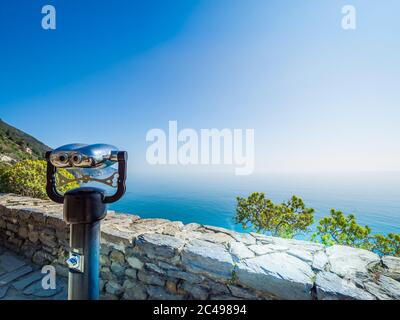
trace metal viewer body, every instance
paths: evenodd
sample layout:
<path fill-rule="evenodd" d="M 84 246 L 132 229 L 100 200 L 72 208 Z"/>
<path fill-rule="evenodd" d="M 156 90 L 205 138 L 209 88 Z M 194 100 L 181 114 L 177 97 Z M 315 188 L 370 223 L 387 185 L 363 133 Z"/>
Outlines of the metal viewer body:
<path fill-rule="evenodd" d="M 107 204 L 117 201 L 124 195 L 125 191 L 127 152 L 119 151 L 114 147 L 106 144 L 95 144 L 91 145 L 79 144 L 69 144 L 46 153 L 47 167 L 47 179 L 46 190 L 49 198 L 58 203 L 63 203 L 63 218 L 70 226 L 70 255 L 66 262 L 69 269 L 68 300 L 95 300 L 99 298 L 99 279 L 100 231 L 100 222 L 107 214 Z M 118 170 L 117 189 L 116 193 L 107 197 L 104 190 L 91 187 L 81 187 L 67 191 L 63 196 L 57 191 L 55 175 L 58 168 L 73 168 L 71 167 L 102 169 L 118 162 Z"/>

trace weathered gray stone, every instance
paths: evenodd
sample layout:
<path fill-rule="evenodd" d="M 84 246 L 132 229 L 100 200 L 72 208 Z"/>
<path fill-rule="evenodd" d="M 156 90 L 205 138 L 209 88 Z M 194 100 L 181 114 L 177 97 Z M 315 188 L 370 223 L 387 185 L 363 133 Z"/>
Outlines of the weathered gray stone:
<path fill-rule="evenodd" d="M 166 282 L 165 287 L 167 291 L 171 293 L 176 294 L 178 293 L 177 283 L 176 279 L 172 280 L 168 279 Z"/>
<path fill-rule="evenodd" d="M 21 251 L 26 258 L 32 259 L 32 258 L 34 254 L 39 248 L 40 247 L 30 244 L 27 240 L 21 248 Z"/>
<path fill-rule="evenodd" d="M 166 291 L 164 288 L 156 286 L 150 285 L 151 286 L 147 286 L 147 292 L 150 298 L 150 299 L 157 300 L 179 300 L 183 299 L 183 297 L 178 295 L 172 294 Z"/>
<path fill-rule="evenodd" d="M 125 281 L 123 286 L 124 290 L 124 292 L 123 299 L 130 300 L 145 300 L 147 297 L 147 292 L 146 288 L 142 283 L 135 281 Z"/>
<path fill-rule="evenodd" d="M 313 279 L 315 276 L 308 264 L 299 259 L 282 252 L 278 252 L 245 260 L 237 264 L 236 274 L 238 282 L 243 285 L 257 290 L 266 292 L 282 299 L 311 299 L 311 293 L 310 291 L 313 286 Z"/>
<path fill-rule="evenodd" d="M 100 293 L 104 292 L 105 290 L 105 284 L 106 284 L 105 280 L 101 279 L 99 279 L 99 289 Z"/>
<path fill-rule="evenodd" d="M 18 230 L 18 235 L 23 238 L 24 238 L 24 239 L 28 237 L 28 232 L 29 232 L 27 227 L 23 226 L 21 226 Z"/>
<path fill-rule="evenodd" d="M 277 246 L 288 249 L 290 248 L 293 249 L 297 247 L 303 250 L 306 250 L 311 252 L 314 253 L 320 250 L 324 250 L 324 245 L 316 243 L 305 241 L 303 240 L 289 239 L 263 235 L 264 234 L 251 233 L 251 235 L 255 237 L 257 239 L 257 243 L 262 244 L 269 244 Z"/>
<path fill-rule="evenodd" d="M 115 295 L 107 293 L 105 293 L 100 296 L 100 300 L 119 300 L 119 297 Z"/>
<path fill-rule="evenodd" d="M 47 219 L 46 223 L 51 226 L 55 227 L 58 229 L 63 229 L 66 227 L 66 223 L 63 219 L 63 217 L 62 208 L 59 213 L 53 216 L 51 216 L 47 217 Z"/>
<path fill-rule="evenodd" d="M 100 263 L 102 266 L 109 267 L 111 266 L 111 261 L 109 257 L 105 255 L 100 255 Z"/>
<path fill-rule="evenodd" d="M 328 266 L 328 258 L 324 250 L 322 250 L 317 252 L 316 252 L 313 257 L 312 268 L 319 271 L 325 271 Z"/>
<path fill-rule="evenodd" d="M 182 231 L 187 232 L 194 231 L 201 227 L 201 225 L 197 223 L 189 223 L 187 224 L 182 227 Z"/>
<path fill-rule="evenodd" d="M 252 245 L 256 244 L 256 240 L 251 234 L 247 233 L 243 233 L 233 232 L 231 235 L 235 240 L 242 243 L 246 245 Z"/>
<path fill-rule="evenodd" d="M 1 277 L 0 275 L 0 286 L 8 284 L 13 281 L 29 273 L 33 270 L 30 266 L 23 266 L 23 267 L 2 275 Z"/>
<path fill-rule="evenodd" d="M 125 260 L 124 254 L 121 251 L 117 250 L 112 250 L 110 256 L 111 260 L 117 262 L 121 264 L 123 264 Z"/>
<path fill-rule="evenodd" d="M 378 279 L 374 279 L 365 283 L 364 283 L 366 290 L 379 299 L 384 300 L 393 299 L 400 300 L 400 282 L 397 281 L 389 277 L 383 275 L 379 275 Z"/>
<path fill-rule="evenodd" d="M 319 272 L 317 275 L 316 281 L 317 299 L 322 300 L 374 300 L 374 296 L 365 291 L 361 289 L 356 287 L 356 284 L 348 279 L 341 278 L 335 274 L 330 272 Z"/>
<path fill-rule="evenodd" d="M 137 276 L 139 280 L 146 284 L 156 285 L 160 286 L 164 286 L 165 282 L 165 279 L 157 274 L 152 272 L 150 272 L 138 271 Z"/>
<path fill-rule="evenodd" d="M 43 208 L 42 211 L 39 209 L 33 208 L 32 207 L 31 216 L 35 222 L 40 223 L 38 224 L 44 225 L 46 221 L 46 216 L 43 211 Z"/>
<path fill-rule="evenodd" d="M 175 236 L 181 231 L 183 227 L 183 223 L 179 221 L 172 221 L 172 222 L 161 225 L 163 226 L 159 229 L 161 233 L 166 235 Z"/>
<path fill-rule="evenodd" d="M 43 251 L 36 251 L 32 258 L 32 261 L 36 264 L 42 266 L 49 263 L 50 262 L 51 262 L 56 259 L 55 258 Z"/>
<path fill-rule="evenodd" d="M 63 290 L 65 289 L 65 285 L 61 282 L 57 280 L 55 289 L 44 289 L 40 280 L 30 285 L 26 288 L 22 292 L 27 295 L 32 295 L 34 296 L 43 298 L 52 297 L 59 293 Z"/>
<path fill-rule="evenodd" d="M 232 276 L 233 266 L 233 261 L 231 255 L 223 245 L 219 245 L 204 241 L 195 239 L 182 250 L 182 262 L 189 271 L 206 275 L 215 278 L 230 279 Z"/>
<path fill-rule="evenodd" d="M 68 243 L 69 239 L 69 230 L 61 229 L 56 229 L 56 238 L 60 241 L 67 241 Z"/>
<path fill-rule="evenodd" d="M 28 237 L 29 240 L 33 243 L 37 243 L 39 240 L 39 233 L 34 231 L 30 231 L 32 232 L 29 232 Z"/>
<path fill-rule="evenodd" d="M 157 274 L 164 275 L 165 273 L 166 272 L 155 264 L 153 263 L 146 263 L 145 266 L 146 270 L 157 273 Z"/>
<path fill-rule="evenodd" d="M 382 262 L 386 269 L 384 270 L 384 274 L 398 281 L 400 281 L 400 257 L 399 257 L 386 256 L 382 258 Z"/>
<path fill-rule="evenodd" d="M 232 242 L 236 242 L 237 241 L 228 234 L 223 232 L 216 232 L 218 233 L 207 231 L 208 227 L 205 231 L 207 232 L 194 232 L 188 233 L 188 238 L 191 239 L 196 238 L 194 239 L 202 240 L 218 244 L 226 244 L 226 245 Z"/>
<path fill-rule="evenodd" d="M 39 272 L 33 272 L 23 277 L 17 281 L 12 283 L 12 285 L 15 289 L 19 290 L 23 290 L 24 289 L 28 286 L 32 284 L 32 283 L 42 279 L 44 275 Z"/>
<path fill-rule="evenodd" d="M 141 234 L 137 239 L 135 243 L 138 247 L 150 257 L 158 257 L 170 258 L 174 257 L 179 249 L 183 246 L 184 242 L 177 238 L 168 235 L 158 234 Z"/>
<path fill-rule="evenodd" d="M 55 230 L 54 228 L 44 227 L 42 228 L 41 229 L 41 233 L 49 236 L 52 235 L 53 237 L 56 233 L 55 234 Z"/>
<path fill-rule="evenodd" d="M 67 278 L 69 274 L 69 270 L 68 267 L 67 267 L 63 265 L 57 264 L 55 267 L 57 276 L 61 276 Z"/>
<path fill-rule="evenodd" d="M 112 262 L 111 266 L 110 268 L 113 273 L 118 277 L 122 277 L 125 273 L 125 267 L 120 264 L 116 262 Z"/>
<path fill-rule="evenodd" d="M 36 251 L 33 256 L 32 259 L 33 262 L 38 265 L 44 265 L 45 263 L 45 256 L 43 252 L 41 251 Z"/>
<path fill-rule="evenodd" d="M 111 280 L 106 283 L 105 288 L 107 293 L 118 296 L 119 295 L 123 293 L 123 289 L 121 285 L 118 282 Z"/>
<path fill-rule="evenodd" d="M 103 242 L 102 242 L 100 247 L 100 251 L 101 255 L 108 256 L 113 248 L 109 245 Z"/>
<path fill-rule="evenodd" d="M 228 285 L 230 291 L 232 295 L 238 298 L 254 300 L 258 298 L 257 295 L 249 290 L 236 286 L 232 285 Z"/>
<path fill-rule="evenodd" d="M 19 229 L 18 225 L 16 224 L 11 223 L 7 223 L 7 229 L 10 230 L 15 233 L 18 233 Z"/>
<path fill-rule="evenodd" d="M 0 289 L 0 299 L 3 299 L 6 295 L 10 287 L 8 286 L 1 286 Z"/>
<path fill-rule="evenodd" d="M 241 300 L 240 298 L 232 296 L 233 295 L 211 295 L 210 298 L 210 300 Z"/>
<path fill-rule="evenodd" d="M 201 285 L 209 290 L 209 292 L 211 292 L 214 294 L 230 294 L 230 292 L 226 284 L 223 284 L 219 282 L 210 280 L 205 280 Z"/>
<path fill-rule="evenodd" d="M 171 221 L 164 219 L 139 219 L 130 224 L 128 228 L 133 238 L 133 241 L 135 241 L 137 236 L 138 236 L 145 233 L 160 233 L 161 228 L 162 230 L 163 225 L 171 223 L 169 222 Z"/>
<path fill-rule="evenodd" d="M 229 250 L 235 261 L 238 261 L 242 259 L 251 258 L 255 256 L 255 254 L 253 251 L 249 250 L 247 246 L 240 242 L 231 242 L 229 246 Z"/>
<path fill-rule="evenodd" d="M 20 258 L 7 252 L 1 255 L 0 256 L 0 270 L 2 269 L 7 272 L 10 272 L 19 268 L 25 265 L 25 262 Z"/>
<path fill-rule="evenodd" d="M 300 247 L 297 247 L 293 248 L 288 248 L 290 249 L 286 251 L 287 253 L 288 254 L 298 258 L 303 261 L 309 264 L 310 265 L 312 265 L 313 261 L 313 252 L 306 249 L 298 248 Z"/>
<path fill-rule="evenodd" d="M 167 271 L 167 275 L 170 277 L 181 279 L 194 284 L 202 282 L 204 279 L 204 277 L 203 276 L 187 272 L 177 269 L 168 269 Z"/>
<path fill-rule="evenodd" d="M 327 248 L 326 251 L 330 265 L 330 271 L 342 277 L 351 277 L 356 275 L 356 273 L 364 274 L 368 273 L 368 268 L 377 264 L 380 263 L 380 259 L 378 255 L 370 251 L 349 247 L 347 246 L 336 245 Z"/>
<path fill-rule="evenodd" d="M 103 223 L 101 227 L 101 233 L 102 239 L 113 244 L 115 247 L 122 251 L 128 246 L 131 244 L 132 240 L 132 233 L 127 230 L 120 230 L 125 228 L 118 227 L 118 224 L 115 225 Z"/>
<path fill-rule="evenodd" d="M 127 263 L 133 268 L 136 269 L 141 270 L 143 267 L 143 262 L 136 257 L 132 256 L 130 256 L 126 258 Z"/>
<path fill-rule="evenodd" d="M 100 275 L 102 279 L 107 280 L 112 280 L 116 279 L 116 276 L 112 274 L 112 273 L 109 267 L 101 267 L 100 271 Z"/>
<path fill-rule="evenodd" d="M 18 253 L 20 252 L 20 248 L 23 242 L 24 241 L 18 238 L 13 236 L 8 239 L 8 244 L 12 250 Z"/>
<path fill-rule="evenodd" d="M 136 279 L 137 275 L 137 271 L 136 269 L 128 268 L 125 271 L 125 275 L 128 277 Z"/>
<path fill-rule="evenodd" d="M 60 293 L 56 294 L 53 298 L 53 300 L 68 300 L 68 294 L 67 290 L 63 289 Z"/>
<path fill-rule="evenodd" d="M 289 248 L 281 246 L 270 244 L 257 244 L 255 245 L 250 245 L 248 248 L 252 251 L 258 256 L 268 254 L 274 252 L 284 252 Z"/>
<path fill-rule="evenodd" d="M 45 252 L 54 256 L 56 256 L 58 254 L 57 249 L 56 247 L 49 247 L 45 245 L 42 245 L 42 248 Z M 54 259 L 58 259 L 55 257 L 54 257 Z"/>
<path fill-rule="evenodd" d="M 184 282 L 180 285 L 180 289 L 181 288 L 190 294 L 192 297 L 193 298 L 197 300 L 206 300 L 208 297 L 208 293 L 206 289 L 202 287 L 197 285 L 193 285 L 192 283 Z"/>

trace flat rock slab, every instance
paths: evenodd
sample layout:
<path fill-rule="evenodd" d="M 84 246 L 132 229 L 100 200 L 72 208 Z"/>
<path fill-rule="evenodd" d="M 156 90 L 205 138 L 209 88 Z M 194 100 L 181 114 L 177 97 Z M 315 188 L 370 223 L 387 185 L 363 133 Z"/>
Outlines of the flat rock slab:
<path fill-rule="evenodd" d="M 382 261 L 386 269 L 385 272 L 385 274 L 389 276 L 398 281 L 400 281 L 400 257 L 387 256 L 382 258 Z"/>
<path fill-rule="evenodd" d="M 381 262 L 378 255 L 370 251 L 339 245 L 334 245 L 331 247 L 327 247 L 326 252 L 330 265 L 330 271 L 340 276 L 349 278 L 353 277 L 358 274 L 368 274 L 369 268 Z"/>
<path fill-rule="evenodd" d="M 61 282 L 57 281 L 56 284 L 56 288 L 54 289 L 44 289 L 42 285 L 41 281 L 39 281 L 32 284 L 22 291 L 26 295 L 32 295 L 36 297 L 46 298 L 48 297 L 52 297 L 59 293 L 64 289 L 64 285 Z"/>
<path fill-rule="evenodd" d="M 33 272 L 15 282 L 12 283 L 12 285 L 15 289 L 19 290 L 23 290 L 28 286 L 37 281 L 42 279 L 44 275 L 39 272 Z"/>
<path fill-rule="evenodd" d="M 0 287 L 0 299 L 1 299 L 7 294 L 9 287 L 10 286 L 2 286 L 4 287 Z"/>
<path fill-rule="evenodd" d="M 382 275 L 380 275 L 378 279 L 373 279 L 375 280 L 365 283 L 365 286 L 368 291 L 379 299 L 386 300 L 400 300 L 400 282 L 397 281 L 389 277 Z"/>
<path fill-rule="evenodd" d="M 22 268 L 18 269 L 0 276 L 0 286 L 5 285 L 25 275 L 29 273 L 33 270 L 32 267 L 28 266 L 23 266 Z"/>
<path fill-rule="evenodd" d="M 239 261 L 242 259 L 251 258 L 255 256 L 255 254 L 253 251 L 249 250 L 247 246 L 240 242 L 231 242 L 229 246 L 229 250 L 233 257 L 235 261 Z"/>
<path fill-rule="evenodd" d="M 361 289 L 356 287 L 355 283 L 352 282 L 348 279 L 344 279 L 333 273 L 329 272 L 319 272 L 316 279 L 316 284 L 317 296 L 319 300 L 375 300 L 374 296 L 367 292 Z"/>
<path fill-rule="evenodd" d="M 10 272 L 20 268 L 21 267 L 25 265 L 25 262 L 21 259 L 10 253 L 7 252 L 0 255 L 0 270 L 2 270 L 5 272 Z"/>
<path fill-rule="evenodd" d="M 250 259 L 246 259 L 237 264 L 236 273 L 238 282 L 244 286 L 260 291 L 265 292 L 282 299 L 293 299 L 308 300 L 312 298 L 311 293 L 311 289 L 313 286 L 313 279 L 315 275 L 309 265 L 300 259 L 283 252 L 277 252 L 268 254 Z"/>
<path fill-rule="evenodd" d="M 158 257 L 170 258 L 174 257 L 179 249 L 184 245 L 183 241 L 177 238 L 168 235 L 158 234 L 143 234 L 139 235 L 136 241 L 136 245 L 148 255 Z"/>
<path fill-rule="evenodd" d="M 204 274 L 210 277 L 219 279 L 222 278 L 228 280 L 232 278 L 233 266 L 233 260 L 231 255 L 223 244 L 216 244 L 202 240 L 193 239 L 182 251 L 182 263 L 187 269 L 194 273 Z"/>

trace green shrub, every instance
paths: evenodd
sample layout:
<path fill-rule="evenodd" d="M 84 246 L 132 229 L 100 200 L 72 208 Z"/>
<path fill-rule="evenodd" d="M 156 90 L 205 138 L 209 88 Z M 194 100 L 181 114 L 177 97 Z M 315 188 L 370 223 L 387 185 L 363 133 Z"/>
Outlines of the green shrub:
<path fill-rule="evenodd" d="M 343 212 L 333 209 L 332 209 L 329 216 L 321 218 L 317 227 L 317 231 L 312 235 L 312 240 L 328 245 L 339 244 L 373 251 L 380 255 L 385 255 L 400 256 L 400 234 L 395 234 L 391 233 L 386 236 L 379 234 L 372 234 L 372 229 L 368 226 L 362 226 L 357 223 L 356 218 L 352 213 L 346 216 Z"/>
<path fill-rule="evenodd" d="M 43 199 L 48 199 L 46 192 L 46 162 L 42 160 L 22 160 L 12 166 L 0 166 L 0 192 L 11 193 Z M 57 189 L 58 191 L 63 193 L 71 189 L 80 186 L 76 183 L 72 183 Z M 73 178 L 72 174 L 61 168 L 60 173 L 66 177 Z"/>
<path fill-rule="evenodd" d="M 374 236 L 374 242 L 373 250 L 379 253 L 379 254 L 388 255 L 399 257 L 400 257 L 400 234 L 395 234 L 391 233 L 386 236 L 378 234 Z"/>
<path fill-rule="evenodd" d="M 289 201 L 279 204 L 275 204 L 262 193 L 254 192 L 247 198 L 237 197 L 237 204 L 235 221 L 242 224 L 244 228 L 250 227 L 259 232 L 267 233 L 276 236 L 289 238 L 293 238 L 296 234 L 310 231 L 309 228 L 313 223 L 313 217 L 314 209 L 306 207 L 301 198 L 293 196 Z M 329 215 L 321 218 L 316 227 L 316 231 L 310 239 L 328 246 L 336 244 L 349 246 L 373 251 L 380 255 L 385 255 L 400 256 L 400 234 L 395 234 L 391 233 L 387 235 L 373 234 L 370 226 L 363 226 L 358 224 L 354 215 L 346 215 L 340 211 L 332 209 Z"/>
<path fill-rule="evenodd" d="M 313 240 L 318 238 L 321 243 L 328 245 L 339 244 L 370 250 L 372 245 L 370 240 L 371 230 L 369 226 L 362 226 L 358 224 L 354 215 L 350 214 L 346 216 L 343 212 L 331 208 L 330 216 L 325 216 L 319 220 L 319 225 L 317 225 L 317 232 L 312 236 Z"/>
<path fill-rule="evenodd" d="M 237 204 L 235 221 L 242 224 L 243 228 L 252 227 L 258 232 L 267 232 L 272 235 L 287 238 L 293 238 L 296 234 L 307 232 L 309 227 L 314 222 L 313 217 L 314 209 L 306 208 L 301 198 L 294 196 L 288 201 L 278 204 L 274 204 L 271 200 L 266 198 L 264 193 L 254 192 L 247 198 L 237 197 Z"/>

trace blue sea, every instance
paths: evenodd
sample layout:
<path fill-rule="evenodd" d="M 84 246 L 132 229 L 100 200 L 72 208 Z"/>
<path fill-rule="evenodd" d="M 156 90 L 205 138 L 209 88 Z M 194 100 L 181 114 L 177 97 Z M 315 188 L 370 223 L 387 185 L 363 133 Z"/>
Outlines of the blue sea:
<path fill-rule="evenodd" d="M 275 202 L 282 202 L 294 195 L 301 197 L 307 206 L 315 209 L 315 221 L 323 216 L 328 215 L 331 208 L 342 210 L 345 214 L 354 213 L 359 224 L 369 225 L 374 233 L 400 233 L 400 172 L 361 172 L 359 173 L 308 174 L 266 174 L 246 177 L 221 174 L 208 175 L 173 176 L 129 175 L 127 185 L 127 192 L 123 199 L 112 205 L 111 209 L 121 212 L 136 214 L 143 218 L 164 218 L 187 223 L 196 222 L 202 224 L 218 226 L 238 231 L 249 231 L 234 223 L 236 196 L 247 196 L 253 192 L 265 192 L 267 196 Z"/>

